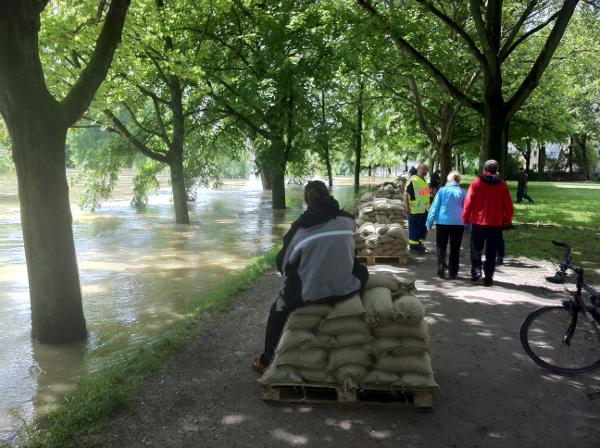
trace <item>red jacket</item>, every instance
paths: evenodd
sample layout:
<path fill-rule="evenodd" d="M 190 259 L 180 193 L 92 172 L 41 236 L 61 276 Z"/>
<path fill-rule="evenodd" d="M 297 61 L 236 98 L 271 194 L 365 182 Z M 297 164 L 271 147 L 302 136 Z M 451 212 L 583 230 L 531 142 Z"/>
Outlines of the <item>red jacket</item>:
<path fill-rule="evenodd" d="M 513 215 L 513 207 L 511 197 L 506 182 L 497 174 L 485 172 L 472 182 L 466 196 L 463 210 L 462 219 L 464 224 L 472 224 L 493 227 L 498 227 L 511 224 Z"/>

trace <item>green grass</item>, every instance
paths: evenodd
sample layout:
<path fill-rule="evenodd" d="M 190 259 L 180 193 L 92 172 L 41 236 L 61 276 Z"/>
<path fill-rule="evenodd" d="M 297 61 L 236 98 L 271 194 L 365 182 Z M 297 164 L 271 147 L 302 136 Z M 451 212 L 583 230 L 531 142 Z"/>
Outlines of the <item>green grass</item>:
<path fill-rule="evenodd" d="M 531 205 L 525 201 L 521 204 L 514 203 L 515 211 L 514 222 L 516 226 L 515 231 L 505 232 L 505 237 L 508 255 L 519 255 L 527 257 L 554 260 L 558 261 L 562 253 L 561 249 L 553 247 L 550 240 L 559 240 L 572 244 L 575 263 L 600 273 L 600 183 L 529 182 L 528 193 L 535 201 Z M 516 182 L 509 182 L 513 201 L 516 196 Z"/>
<path fill-rule="evenodd" d="M 108 366 L 95 373 L 85 377 L 79 383 L 75 392 L 66 396 L 62 402 L 45 417 L 27 425 L 21 431 L 19 437 L 19 446 L 32 447 L 64 447 L 73 446 L 74 440 L 83 435 L 98 431 L 109 422 L 111 417 L 124 410 L 136 401 L 143 379 L 163 367 L 168 358 L 180 350 L 203 331 L 204 324 L 208 319 L 206 311 L 225 311 L 234 300 L 238 293 L 246 289 L 267 269 L 273 267 L 276 254 L 280 247 L 276 247 L 266 253 L 253 257 L 248 266 L 229 278 L 208 294 L 198 299 L 197 303 L 188 310 L 185 320 L 173 326 L 159 338 L 140 347 L 120 363 Z"/>

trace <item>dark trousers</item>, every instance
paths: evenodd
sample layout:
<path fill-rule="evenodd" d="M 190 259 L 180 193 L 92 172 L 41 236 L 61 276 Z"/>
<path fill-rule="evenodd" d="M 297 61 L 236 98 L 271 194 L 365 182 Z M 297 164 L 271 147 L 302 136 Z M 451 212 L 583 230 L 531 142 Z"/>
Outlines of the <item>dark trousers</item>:
<path fill-rule="evenodd" d="M 533 200 L 527 193 L 526 187 L 522 186 L 518 186 L 517 191 L 517 203 L 522 203 L 523 199 L 527 199 L 529 203 L 533 202 Z"/>
<path fill-rule="evenodd" d="M 411 248 L 421 247 L 422 241 L 426 238 L 427 234 L 426 222 L 427 220 L 427 212 L 419 214 L 408 214 L 408 221 L 409 227 L 408 231 L 409 235 L 409 244 Z"/>
<path fill-rule="evenodd" d="M 455 277 L 459 270 L 460 250 L 464 229 L 464 225 L 446 225 L 436 224 L 436 244 L 438 260 L 438 274 L 444 273 L 447 266 L 450 277 Z M 450 243 L 450 251 L 448 260 L 448 264 L 446 264 L 446 257 L 448 242 Z"/>
<path fill-rule="evenodd" d="M 487 226 L 473 225 L 472 228 L 470 244 L 471 268 L 471 275 L 481 274 L 482 268 L 482 252 L 485 246 L 485 263 L 483 263 L 483 271 L 486 278 L 492 278 L 495 270 L 495 265 L 498 246 L 502 237 L 502 227 L 491 227 Z"/>

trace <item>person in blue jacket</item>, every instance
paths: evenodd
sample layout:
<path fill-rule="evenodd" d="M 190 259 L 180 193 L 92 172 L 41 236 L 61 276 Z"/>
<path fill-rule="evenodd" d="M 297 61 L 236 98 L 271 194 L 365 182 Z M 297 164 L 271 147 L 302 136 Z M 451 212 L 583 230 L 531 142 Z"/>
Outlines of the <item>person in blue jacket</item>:
<path fill-rule="evenodd" d="M 445 273 L 448 268 L 448 275 L 451 280 L 456 279 L 459 269 L 460 251 L 464 228 L 462 217 L 463 206 L 466 194 L 465 190 L 460 187 L 460 173 L 457 171 L 451 171 L 448 176 L 446 185 L 438 191 L 430 208 L 429 214 L 426 223 L 427 228 L 431 230 L 433 223 L 437 223 L 436 228 L 436 245 L 438 261 L 438 268 L 437 273 L 440 278 L 445 279 Z M 446 263 L 446 257 L 448 242 L 450 242 L 450 252 L 447 265 Z"/>

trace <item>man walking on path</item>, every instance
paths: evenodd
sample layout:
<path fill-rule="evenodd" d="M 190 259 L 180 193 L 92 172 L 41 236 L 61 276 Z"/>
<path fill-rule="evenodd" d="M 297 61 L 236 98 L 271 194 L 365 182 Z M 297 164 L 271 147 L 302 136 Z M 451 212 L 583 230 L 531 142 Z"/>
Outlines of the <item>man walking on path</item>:
<path fill-rule="evenodd" d="M 518 179 L 517 198 L 517 203 L 522 203 L 523 198 L 527 199 L 529 203 L 534 203 L 533 199 L 527 194 L 527 188 L 528 176 L 524 169 L 520 167 L 520 171 Z"/>
<path fill-rule="evenodd" d="M 459 268 L 460 251 L 461 243 L 464 231 L 464 226 L 462 222 L 462 213 L 466 193 L 464 189 L 460 187 L 460 173 L 457 171 L 451 171 L 448 176 L 446 185 L 439 190 L 435 196 L 427 219 L 427 227 L 430 231 L 435 221 L 436 224 L 436 246 L 438 262 L 438 267 L 437 271 L 438 277 L 444 279 L 446 269 L 448 269 L 449 279 L 453 280 L 456 279 Z M 446 262 L 446 255 L 448 243 L 450 241 L 450 252 L 447 266 Z"/>
<path fill-rule="evenodd" d="M 471 265 L 471 276 L 473 281 L 477 281 L 482 275 L 482 249 L 486 247 L 485 260 L 483 266 L 485 286 L 492 286 L 498 245 L 502 236 L 502 229 L 512 226 L 513 206 L 509 191 L 506 183 L 500 176 L 498 172 L 498 162 L 494 160 L 487 160 L 484 165 L 483 173 L 472 182 L 466 196 L 462 219 L 465 225 L 471 224 L 472 228 L 470 245 Z"/>
<path fill-rule="evenodd" d="M 409 246 L 412 251 L 425 252 L 425 248 L 422 242 L 426 237 L 427 232 L 426 225 L 427 213 L 430 203 L 429 185 L 425 179 L 428 169 L 426 165 L 422 163 L 417 167 L 417 174 L 412 176 L 409 180 L 404 195 L 404 209 L 408 220 L 409 228 Z"/>

